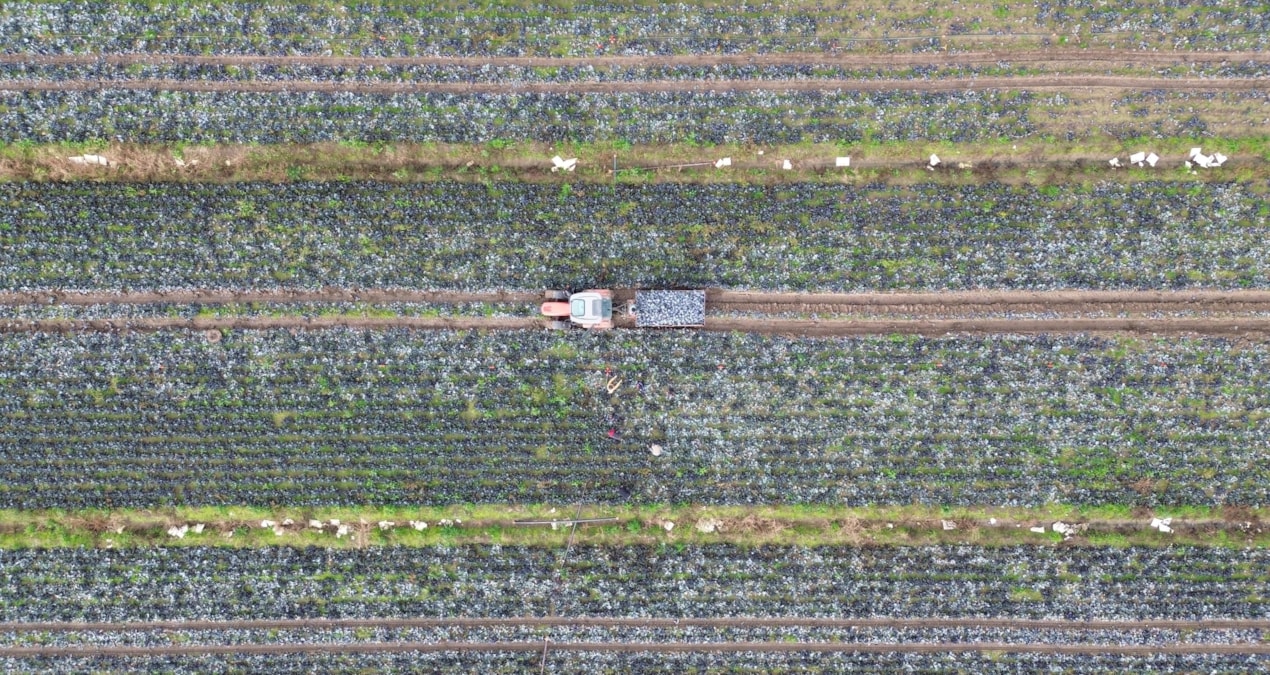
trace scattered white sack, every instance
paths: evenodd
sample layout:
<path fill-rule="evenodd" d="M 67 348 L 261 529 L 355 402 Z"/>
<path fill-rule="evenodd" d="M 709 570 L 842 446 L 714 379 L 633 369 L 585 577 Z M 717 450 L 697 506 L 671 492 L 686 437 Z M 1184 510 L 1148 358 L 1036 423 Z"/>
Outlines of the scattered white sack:
<path fill-rule="evenodd" d="M 702 533 L 708 534 L 717 532 L 718 527 L 722 524 L 719 520 L 712 518 L 705 518 L 698 521 L 695 525 L 696 530 Z"/>
<path fill-rule="evenodd" d="M 1038 526 L 1029 528 L 1031 532 L 1041 534 L 1045 533 L 1045 528 L 1042 526 Z"/>
<path fill-rule="evenodd" d="M 316 529 L 322 529 L 324 525 L 323 525 L 322 521 L 314 519 L 309 520 L 309 527 Z"/>
<path fill-rule="evenodd" d="M 946 531 L 951 530 L 955 530 L 957 527 L 955 522 L 946 520 L 941 520 L 942 529 Z"/>
<path fill-rule="evenodd" d="M 663 528 L 668 532 L 672 531 L 675 526 L 674 522 L 670 521 L 664 521 L 663 524 Z"/>
<path fill-rule="evenodd" d="M 1154 167 L 1160 158 L 1154 153 L 1150 153 L 1145 159 L 1147 164 L 1152 167 Z"/>
<path fill-rule="evenodd" d="M 101 155 L 90 154 L 68 157 L 69 162 L 81 165 L 86 165 L 115 166 L 117 163 Z"/>
<path fill-rule="evenodd" d="M 1219 152 L 1213 155 L 1212 166 L 1219 167 L 1229 158 L 1223 154 Z"/>
<path fill-rule="evenodd" d="M 1053 523 L 1052 527 L 1052 531 L 1061 534 L 1066 534 L 1072 531 L 1072 527 L 1060 521 Z"/>
<path fill-rule="evenodd" d="M 1118 157 L 1114 157 L 1109 160 L 1108 164 L 1114 168 L 1121 167 L 1121 163 Z"/>
<path fill-rule="evenodd" d="M 894 524 L 892 523 L 887 523 L 887 527 L 888 529 L 892 529 L 894 528 Z"/>
<path fill-rule="evenodd" d="M 424 521 L 410 521 L 409 524 L 416 530 L 421 531 L 427 528 L 428 524 Z"/>
<path fill-rule="evenodd" d="M 289 518 L 285 518 L 282 522 L 283 527 L 284 526 L 289 526 L 294 524 L 293 520 Z"/>
<path fill-rule="evenodd" d="M 191 528 L 194 533 L 199 534 L 203 532 L 205 525 L 202 523 L 198 523 Z"/>
<path fill-rule="evenodd" d="M 997 520 L 994 518 L 990 518 L 989 521 L 989 525 L 995 525 L 997 524 Z"/>
<path fill-rule="evenodd" d="M 1196 164 L 1202 168 L 1209 168 L 1212 164 L 1213 158 L 1211 157 L 1200 154 L 1195 157 L 1194 160 L 1195 164 Z"/>
<path fill-rule="evenodd" d="M 337 538 L 341 538 L 349 533 L 349 526 L 345 525 L 340 525 L 337 530 L 336 534 Z"/>
<path fill-rule="evenodd" d="M 273 528 L 276 524 L 274 521 L 266 519 L 261 521 L 260 526 L 262 528 Z"/>
<path fill-rule="evenodd" d="M 339 519 L 330 519 L 329 523 L 333 526 L 340 526 L 341 523 Z"/>
<path fill-rule="evenodd" d="M 392 521 L 379 521 L 378 524 L 379 529 L 383 530 L 387 530 L 395 527 L 396 523 Z"/>
<path fill-rule="evenodd" d="M 786 159 L 782 161 L 782 170 L 790 170 L 793 168 L 790 160 Z"/>
<path fill-rule="evenodd" d="M 1138 152 L 1130 155 L 1129 160 L 1131 163 L 1141 165 L 1146 158 L 1147 154 L 1144 152 Z"/>
<path fill-rule="evenodd" d="M 1171 527 L 1170 527 L 1172 519 L 1171 517 L 1162 519 L 1153 518 L 1150 524 L 1151 528 L 1156 529 L 1163 533 L 1169 533 L 1173 531 Z"/>
<path fill-rule="evenodd" d="M 183 526 L 179 527 L 173 526 L 168 529 L 167 533 L 171 536 L 177 538 L 184 538 L 188 530 L 188 526 Z"/>
<path fill-rule="evenodd" d="M 725 157 L 717 160 L 714 165 L 717 168 L 721 168 L 731 166 L 732 162 L 730 157 Z"/>
<path fill-rule="evenodd" d="M 1185 168 L 1190 169 L 1191 169 L 1193 165 L 1192 165 L 1191 161 L 1188 160 L 1184 162 Z"/>
<path fill-rule="evenodd" d="M 934 167 L 941 163 L 941 161 L 936 154 L 932 153 L 929 158 L 929 166 Z"/>
<path fill-rule="evenodd" d="M 657 457 L 661 456 L 663 452 L 662 446 L 655 444 L 650 447 L 650 452 L 652 456 Z"/>
<path fill-rule="evenodd" d="M 850 156 L 840 157 L 835 158 L 835 166 L 840 168 L 845 167 L 850 167 Z"/>
<path fill-rule="evenodd" d="M 552 172 L 561 171 L 573 171 L 577 163 L 577 158 L 564 159 L 557 155 L 552 158 L 553 166 L 551 170 Z"/>
<path fill-rule="evenodd" d="M 1194 158 L 1198 155 L 1202 153 L 1202 149 L 1199 147 L 1194 147 L 1189 150 L 1188 158 Z"/>

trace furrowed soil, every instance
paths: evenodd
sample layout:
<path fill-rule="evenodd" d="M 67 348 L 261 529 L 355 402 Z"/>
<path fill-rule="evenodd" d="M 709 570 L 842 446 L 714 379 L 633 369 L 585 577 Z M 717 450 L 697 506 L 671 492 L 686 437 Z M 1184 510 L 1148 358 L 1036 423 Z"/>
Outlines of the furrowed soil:
<path fill-rule="evenodd" d="M 1260 339 L 1270 335 L 1270 291 L 1106 291 L 817 294 L 709 290 L 707 294 L 707 317 L 703 330 L 815 336 L 990 334 L 1094 333 L 1215 335 Z M 243 329 L 408 328 L 426 330 L 484 329 L 493 330 L 539 330 L 544 324 L 538 317 L 418 316 L 235 316 L 227 317 L 148 317 L 77 319 L 11 319 L 0 322 L 0 332 L 98 332 Z M 125 293 L 47 291 L 0 293 L 0 305 L 213 305 L 217 304 L 351 302 L 384 303 L 538 303 L 542 295 L 532 292 L 477 293 L 380 289 L 324 289 L 240 291 L 192 290 Z M 614 298 L 620 304 L 634 299 L 634 290 L 616 289 Z M 620 314 L 614 320 L 619 328 L 633 328 L 634 318 Z M 730 312 L 748 316 L 719 315 Z"/>

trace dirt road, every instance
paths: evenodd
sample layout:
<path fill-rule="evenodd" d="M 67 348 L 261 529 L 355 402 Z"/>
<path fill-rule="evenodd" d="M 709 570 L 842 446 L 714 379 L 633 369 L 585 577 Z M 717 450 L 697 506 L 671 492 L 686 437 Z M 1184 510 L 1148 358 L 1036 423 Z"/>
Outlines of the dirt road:
<path fill-rule="evenodd" d="M 1092 333 L 1157 334 L 1190 334 L 1256 338 L 1270 336 L 1270 291 L 1100 291 L 813 294 L 708 290 L 705 330 L 817 336 L 988 334 Z M 450 330 L 458 329 L 521 330 L 542 328 L 542 321 L 533 315 L 541 294 L 534 292 L 468 292 L 365 289 L 226 291 L 194 290 L 125 293 L 40 291 L 0 293 L 0 305 L 212 305 L 258 303 L 287 303 L 293 305 L 323 302 L 414 303 L 496 303 L 525 305 L 525 316 L 493 317 L 456 314 L 438 317 L 333 315 L 305 317 L 301 306 L 292 316 L 243 316 L 64 319 L 0 319 L 0 332 L 103 332 L 244 329 L 327 329 L 332 328 Z M 620 305 L 634 296 L 633 289 L 617 289 L 614 296 Z M 630 316 L 617 316 L 618 327 L 633 326 Z"/>
<path fill-rule="evenodd" d="M 1041 75 L 1037 76 L 997 76 L 926 79 L 817 79 L 799 80 L 777 79 L 660 80 L 593 82 L 476 83 L 460 82 L 360 82 L 305 80 L 275 81 L 223 81 L 156 79 L 122 80 L 0 80 L 0 91 L 95 91 L 118 90 L 212 92 L 347 92 L 365 94 L 529 94 L 672 92 L 817 91 L 904 91 L 937 92 L 976 90 L 1030 90 L 1034 91 L 1108 89 L 1119 90 L 1244 91 L 1261 91 L 1270 87 L 1270 80 L 1255 78 L 1142 77 L 1136 76 Z"/>

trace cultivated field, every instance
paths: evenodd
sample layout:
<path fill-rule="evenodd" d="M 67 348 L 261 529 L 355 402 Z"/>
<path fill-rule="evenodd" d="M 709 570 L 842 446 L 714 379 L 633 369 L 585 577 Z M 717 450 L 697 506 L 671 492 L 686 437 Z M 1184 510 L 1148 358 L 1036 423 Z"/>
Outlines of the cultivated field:
<path fill-rule="evenodd" d="M 265 4 L 196 0 L 181 3 L 15 2 L 0 6 L 0 668 L 16 671 L 325 672 L 1254 672 L 1270 666 L 1270 273 L 1269 16 L 1258 2 L 969 2 L 950 8 L 890 2 L 650 3 L 415 2 Z M 613 289 L 614 331 L 545 331 L 544 289 Z M 638 330 L 630 308 L 637 289 L 705 289 L 705 323 L 697 328 Z"/>

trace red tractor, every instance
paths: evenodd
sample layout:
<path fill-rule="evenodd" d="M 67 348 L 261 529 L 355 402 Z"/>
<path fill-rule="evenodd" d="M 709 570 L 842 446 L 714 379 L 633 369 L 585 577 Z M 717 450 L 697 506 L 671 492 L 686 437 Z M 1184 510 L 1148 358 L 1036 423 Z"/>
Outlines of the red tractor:
<path fill-rule="evenodd" d="M 549 290 L 545 292 L 545 301 L 541 306 L 541 314 L 552 319 L 547 323 L 549 329 L 566 329 L 573 325 L 592 330 L 604 330 L 613 328 L 613 294 L 611 290 L 590 289 L 576 293 L 560 290 Z"/>

